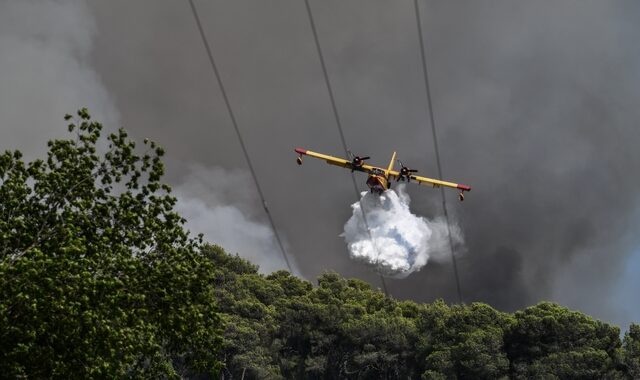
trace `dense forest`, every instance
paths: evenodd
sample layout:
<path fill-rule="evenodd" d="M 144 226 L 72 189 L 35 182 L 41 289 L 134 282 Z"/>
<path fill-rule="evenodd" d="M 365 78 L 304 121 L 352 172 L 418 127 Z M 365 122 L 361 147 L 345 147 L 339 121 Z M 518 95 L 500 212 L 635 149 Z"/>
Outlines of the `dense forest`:
<path fill-rule="evenodd" d="M 183 227 L 185 220 L 173 210 L 176 200 L 163 180 L 163 150 L 150 140 L 138 147 L 123 130 L 103 137 L 102 126 L 83 108 L 75 116 L 67 115 L 70 139 L 50 141 L 46 158 L 25 162 L 18 150 L 0 154 L 0 378 L 167 378 L 282 379 L 640 379 L 640 326 L 632 324 L 621 340 L 619 328 L 547 301 L 514 313 L 504 313 L 482 303 L 449 305 L 442 301 L 426 304 L 392 299 L 361 280 L 344 278 L 333 272 L 324 273 L 315 284 L 282 271 L 262 276 L 255 265 L 191 235 Z"/>

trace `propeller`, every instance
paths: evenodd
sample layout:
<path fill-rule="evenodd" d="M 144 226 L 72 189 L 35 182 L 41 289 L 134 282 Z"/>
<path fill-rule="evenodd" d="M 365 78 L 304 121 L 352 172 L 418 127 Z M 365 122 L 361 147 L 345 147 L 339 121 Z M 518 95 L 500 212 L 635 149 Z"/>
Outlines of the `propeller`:
<path fill-rule="evenodd" d="M 351 163 L 352 167 L 352 171 L 353 173 L 354 169 L 360 167 L 364 165 L 364 161 L 370 159 L 370 156 L 356 156 L 354 155 L 349 151 L 350 156 L 352 156 L 352 159 Z"/>
<path fill-rule="evenodd" d="M 398 160 L 401 166 L 400 173 L 396 180 L 397 182 L 401 180 L 405 181 L 405 177 L 408 182 L 410 182 L 411 177 L 411 173 L 415 173 L 419 171 L 418 170 L 409 168 L 402 163 L 402 161 Z"/>
<path fill-rule="evenodd" d="M 370 159 L 370 157 L 368 156 L 361 157 L 359 156 L 355 156 L 352 161 L 353 165 L 356 166 L 361 166 L 363 165 L 365 160 Z"/>

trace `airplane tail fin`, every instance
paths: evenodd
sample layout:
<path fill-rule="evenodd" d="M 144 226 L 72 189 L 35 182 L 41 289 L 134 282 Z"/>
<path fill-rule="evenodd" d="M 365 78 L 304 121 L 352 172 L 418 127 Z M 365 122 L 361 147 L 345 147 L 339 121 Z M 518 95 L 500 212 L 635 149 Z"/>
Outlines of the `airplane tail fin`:
<path fill-rule="evenodd" d="M 395 162 L 396 156 L 396 152 L 394 151 L 390 162 L 388 168 L 385 172 L 385 176 L 387 179 L 388 181 L 389 177 L 389 172 L 393 170 L 393 167 Z"/>

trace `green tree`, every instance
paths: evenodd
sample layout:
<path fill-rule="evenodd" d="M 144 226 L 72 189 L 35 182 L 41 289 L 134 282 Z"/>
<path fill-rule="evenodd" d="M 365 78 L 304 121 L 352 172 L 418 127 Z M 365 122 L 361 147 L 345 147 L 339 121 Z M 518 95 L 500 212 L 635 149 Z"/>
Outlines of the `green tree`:
<path fill-rule="evenodd" d="M 509 367 L 509 362 L 504 351 L 504 331 L 512 322 L 511 317 L 507 314 L 499 312 L 485 304 L 479 303 L 474 303 L 469 306 L 463 305 L 449 307 L 440 300 L 430 305 L 426 305 L 418 324 L 421 337 L 420 351 L 424 358 L 425 371 L 422 377 L 426 379 L 443 379 L 447 378 L 468 379 L 490 379 L 507 378 Z"/>
<path fill-rule="evenodd" d="M 415 377 L 414 347 L 417 337 L 413 320 L 405 315 L 405 308 L 398 302 L 373 289 L 363 281 L 345 279 L 334 273 L 326 273 L 318 279 L 318 286 L 305 293 L 299 292 L 282 300 L 276 305 L 278 327 L 274 342 L 282 373 L 288 378 L 345 379 L 390 379 Z"/>
<path fill-rule="evenodd" d="M 225 378 L 241 378 L 262 379 L 274 379 L 281 378 L 279 367 L 272 353 L 271 345 L 276 325 L 274 318 L 275 313 L 273 303 L 286 294 L 278 282 L 273 282 L 258 273 L 256 266 L 237 256 L 228 255 L 220 246 L 206 245 L 202 248 L 204 253 L 215 265 L 215 288 L 221 315 L 225 322 L 224 343 L 221 360 L 224 366 L 223 371 Z M 300 280 L 283 271 L 271 275 L 285 279 L 290 277 L 293 281 L 287 281 L 288 284 L 296 281 L 307 284 L 310 288 L 311 284 Z"/>
<path fill-rule="evenodd" d="M 545 302 L 515 313 L 515 322 L 505 336 L 506 351 L 511 363 L 512 376 L 516 378 L 559 379 L 599 379 L 620 377 L 622 374 L 618 372 L 621 346 L 618 328 L 593 319 L 581 313 L 572 311 L 552 303 Z"/>
<path fill-rule="evenodd" d="M 635 324 L 631 324 L 628 332 L 626 332 L 623 340 L 624 356 L 624 363 L 627 369 L 627 372 L 631 378 L 637 379 L 640 378 L 640 325 Z"/>
<path fill-rule="evenodd" d="M 422 377 L 426 379 L 496 379 L 517 378 L 558 379 L 616 379 L 637 377 L 639 327 L 631 326 L 622 348 L 616 328 L 553 304 L 544 303 L 514 314 L 502 313 L 482 303 L 450 306 L 441 301 L 428 304 L 394 300 L 373 289 L 363 281 L 343 278 L 336 273 L 326 273 L 319 277 L 317 287 L 284 271 L 265 276 L 259 274 L 255 266 L 236 256 L 227 255 L 220 247 L 208 246 L 206 250 L 216 266 L 216 289 L 222 314 L 226 322 L 224 354 L 225 378 L 269 378 L 350 379 L 402 379 Z"/>
<path fill-rule="evenodd" d="M 161 182 L 163 149 L 146 140 L 143 155 L 136 154 L 136 146 L 122 129 L 101 140 L 102 125 L 92 121 L 86 109 L 81 109 L 76 119 L 66 115 L 73 139 L 50 141 L 46 159 L 25 163 L 19 151 L 2 153 L 0 160 L 0 373 L 7 378 L 112 378 L 157 376 L 175 378 L 185 375 L 217 371 L 216 353 L 221 344 L 221 322 L 217 314 L 212 276 L 214 264 L 199 251 L 200 241 L 192 239 L 183 228 L 184 220 L 172 210 L 176 200 L 170 194 L 170 188 Z"/>

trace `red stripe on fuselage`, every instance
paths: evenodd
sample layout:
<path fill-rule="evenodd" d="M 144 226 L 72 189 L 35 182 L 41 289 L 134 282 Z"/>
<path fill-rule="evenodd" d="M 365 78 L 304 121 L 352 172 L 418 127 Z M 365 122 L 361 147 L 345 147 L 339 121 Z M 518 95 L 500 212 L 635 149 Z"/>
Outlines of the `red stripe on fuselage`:
<path fill-rule="evenodd" d="M 305 155 L 307 154 L 307 150 L 300 148 L 295 148 L 295 152 L 299 154 L 305 154 Z"/>
<path fill-rule="evenodd" d="M 462 190 L 465 191 L 471 191 L 471 187 L 464 185 L 458 184 L 457 188 Z"/>

